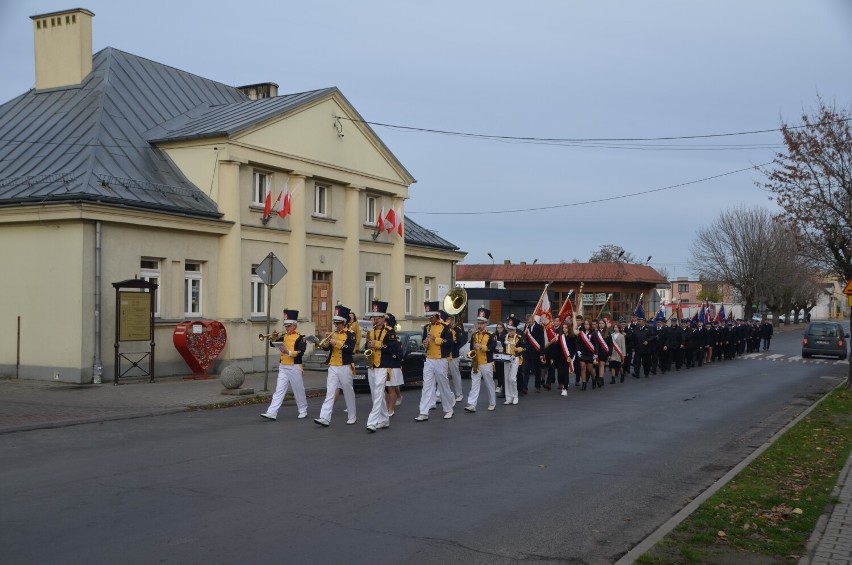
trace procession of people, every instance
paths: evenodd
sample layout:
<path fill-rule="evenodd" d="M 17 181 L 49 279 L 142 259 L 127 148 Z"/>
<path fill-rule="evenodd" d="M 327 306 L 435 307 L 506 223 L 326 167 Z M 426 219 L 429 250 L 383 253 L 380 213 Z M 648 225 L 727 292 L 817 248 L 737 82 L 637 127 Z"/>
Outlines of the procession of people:
<path fill-rule="evenodd" d="M 424 355 L 423 380 L 416 422 L 428 422 L 430 413 L 440 403 L 444 419 L 454 418 L 456 403 L 465 399 L 459 365 L 461 347 L 470 342 L 471 382 L 464 411 L 476 414 L 482 396 L 487 411 L 495 411 L 499 397 L 507 407 L 519 404 L 520 397 L 528 395 L 531 382 L 535 393 L 551 391 L 556 383 L 561 396 L 567 396 L 573 385 L 580 392 L 603 389 L 605 385 L 623 384 L 627 376 L 639 379 L 673 371 L 690 370 L 769 348 L 773 331 L 771 323 L 728 319 L 706 320 L 673 317 L 668 321 L 660 314 L 652 321 L 646 320 L 640 305 L 628 321 L 575 317 L 568 303 L 559 314 L 557 324 L 548 325 L 549 314 L 530 314 L 522 333 L 519 320 L 512 315 L 497 324 L 494 332 L 487 329 L 492 312 L 482 305 L 476 312 L 476 327 L 470 334 L 455 320 L 455 313 L 442 312 L 437 301 L 424 301 L 424 313 L 428 320 L 421 330 Z M 282 318 L 283 332 L 269 335 L 270 347 L 276 347 L 280 354 L 278 381 L 268 409 L 260 415 L 267 420 L 276 420 L 287 390 L 292 389 L 299 419 L 307 417 L 307 403 L 301 365 L 307 342 L 312 340 L 318 348 L 328 351 L 326 393 L 316 425 L 330 427 L 336 399 L 343 395 L 348 425 L 358 423 L 353 382 L 354 372 L 353 353 L 363 347 L 367 363 L 367 375 L 372 401 L 365 429 L 370 433 L 389 428 L 396 407 L 402 403 L 402 348 L 396 332 L 396 318 L 387 311 L 388 302 L 374 300 L 367 315 L 373 327 L 362 336 L 353 312 L 343 305 L 335 306 L 332 319 L 335 329 L 321 340 L 298 333 L 298 311 L 284 309 Z"/>

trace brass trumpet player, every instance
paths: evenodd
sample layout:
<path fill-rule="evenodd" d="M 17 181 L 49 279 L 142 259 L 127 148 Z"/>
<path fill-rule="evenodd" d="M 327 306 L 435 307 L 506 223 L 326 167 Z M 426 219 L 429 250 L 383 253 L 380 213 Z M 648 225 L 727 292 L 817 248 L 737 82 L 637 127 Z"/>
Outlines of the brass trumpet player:
<path fill-rule="evenodd" d="M 287 391 L 288 387 L 292 387 L 298 410 L 298 418 L 305 418 L 307 414 L 307 403 L 302 371 L 302 358 L 306 348 L 306 341 L 304 336 L 297 331 L 297 320 L 299 312 L 295 310 L 283 309 L 282 322 L 284 329 L 284 334 L 279 334 L 275 332 L 269 336 L 269 347 L 277 347 L 281 355 L 277 382 L 270 406 L 261 416 L 268 420 L 277 420 L 277 415 Z M 279 336 L 281 341 L 275 341 Z"/>
<path fill-rule="evenodd" d="M 385 395 L 385 387 L 390 378 L 391 355 L 392 351 L 389 347 L 395 337 L 395 330 L 386 326 L 387 308 L 388 302 L 373 300 L 371 310 L 367 314 L 370 318 L 373 327 L 367 334 L 365 340 L 365 354 L 367 358 L 368 372 L 368 378 L 372 399 L 372 408 L 368 417 L 366 429 L 371 434 L 378 429 L 389 428 L 389 415 Z"/>
<path fill-rule="evenodd" d="M 419 414 L 414 420 L 420 422 L 428 420 L 428 415 L 430 407 L 435 404 L 436 386 L 440 393 L 443 400 L 444 419 L 449 419 L 453 417 L 453 408 L 455 401 L 448 380 L 448 359 L 451 355 L 452 337 L 450 328 L 440 320 L 439 302 L 435 301 L 428 301 L 423 303 L 425 312 L 429 318 L 429 322 L 423 329 L 423 343 L 426 350 L 426 358 L 423 371 L 423 384 L 419 409 Z"/>
<path fill-rule="evenodd" d="M 330 425 L 335 398 L 336 389 L 341 389 L 346 404 L 348 416 L 347 424 L 356 424 L 356 405 L 353 384 L 354 367 L 353 362 L 353 353 L 356 346 L 354 333 L 347 330 L 345 326 L 350 309 L 340 305 L 336 305 L 332 317 L 334 331 L 319 343 L 318 347 L 329 351 L 328 362 L 327 393 L 321 409 L 320 417 L 313 421 L 319 425 L 326 427 Z"/>
<path fill-rule="evenodd" d="M 493 361 L 493 354 L 497 346 L 497 340 L 492 332 L 487 331 L 486 327 L 490 316 L 490 310 L 484 307 L 480 307 L 477 312 L 477 329 L 471 338 L 471 351 L 476 356 L 472 360 L 471 387 L 468 397 L 468 403 L 465 407 L 465 411 L 472 413 L 476 412 L 476 407 L 482 382 L 484 382 L 488 398 L 488 410 L 493 411 L 496 406 L 496 389 L 493 377 L 494 366 Z"/>

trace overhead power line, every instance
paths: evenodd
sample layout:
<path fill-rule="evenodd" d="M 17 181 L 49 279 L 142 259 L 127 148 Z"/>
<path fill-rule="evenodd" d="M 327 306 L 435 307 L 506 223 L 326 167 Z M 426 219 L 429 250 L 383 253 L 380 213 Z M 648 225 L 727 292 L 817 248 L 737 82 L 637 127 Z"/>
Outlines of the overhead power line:
<path fill-rule="evenodd" d="M 476 211 L 434 212 L 418 211 L 406 210 L 406 214 L 437 215 L 488 215 L 507 214 L 536 211 L 548 210 L 580 206 L 634 197 L 647 194 L 679 188 L 752 170 L 756 168 L 771 165 L 773 162 L 768 162 L 699 179 L 668 186 L 615 196 L 573 203 L 550 205 L 538 207 L 506 210 Z"/>

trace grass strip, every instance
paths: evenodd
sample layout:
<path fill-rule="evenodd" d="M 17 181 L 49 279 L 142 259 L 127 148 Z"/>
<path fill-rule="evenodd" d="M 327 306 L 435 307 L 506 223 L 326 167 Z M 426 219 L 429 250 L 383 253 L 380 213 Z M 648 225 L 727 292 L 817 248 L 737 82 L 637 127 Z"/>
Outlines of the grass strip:
<path fill-rule="evenodd" d="M 852 448 L 852 391 L 838 387 L 805 418 L 788 431 L 730 482 L 716 493 L 662 540 L 637 560 L 640 565 L 739 563 L 796 563 L 803 554 L 809 537 L 818 519 L 829 503 L 833 488 Z"/>

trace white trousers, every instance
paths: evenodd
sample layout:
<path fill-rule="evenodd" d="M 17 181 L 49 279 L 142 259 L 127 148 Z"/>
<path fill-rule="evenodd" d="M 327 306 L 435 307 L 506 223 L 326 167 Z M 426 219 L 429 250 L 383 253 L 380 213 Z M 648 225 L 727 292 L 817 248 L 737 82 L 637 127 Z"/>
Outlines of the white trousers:
<path fill-rule="evenodd" d="M 456 396 L 463 395 L 462 382 L 462 376 L 460 370 L 460 357 L 450 359 L 449 364 L 449 375 L 451 375 L 453 383 L 452 387 Z"/>
<path fill-rule="evenodd" d="M 436 386 L 440 392 L 442 397 L 442 408 L 445 413 L 453 411 L 454 397 L 451 391 L 447 375 L 448 371 L 448 362 L 446 358 L 438 359 L 433 359 L 427 358 L 424 363 L 423 378 L 423 384 L 419 409 L 421 415 L 428 415 L 430 407 L 435 405 Z"/>
<path fill-rule="evenodd" d="M 277 415 L 289 387 L 292 387 L 293 393 L 296 401 L 299 414 L 306 414 L 308 406 L 306 396 L 303 380 L 302 365 L 286 365 L 280 364 L 275 392 L 274 393 L 267 413 L 278 416 Z"/>
<path fill-rule="evenodd" d="M 328 366 L 327 389 L 327 393 L 321 408 L 320 417 L 330 422 L 332 417 L 336 389 L 341 389 L 345 402 L 349 419 L 353 421 L 356 417 L 356 408 L 355 395 L 353 387 L 353 380 L 352 369 L 350 365 L 343 366 Z"/>
<path fill-rule="evenodd" d="M 391 369 L 385 368 L 370 368 L 367 375 L 370 387 L 372 399 L 372 408 L 367 421 L 367 425 L 377 425 L 383 423 L 389 423 L 389 418 L 385 396 L 385 388 L 388 383 L 388 375 Z"/>
<path fill-rule="evenodd" d="M 484 381 L 487 394 L 488 394 L 489 405 L 496 405 L 496 391 L 493 377 L 494 367 L 493 363 L 485 363 L 478 366 L 478 373 L 471 373 L 471 387 L 468 399 L 468 404 L 476 407 L 481 387 L 481 383 Z"/>
<path fill-rule="evenodd" d="M 514 399 L 518 399 L 518 392 L 517 379 L 519 367 L 519 361 L 517 357 L 510 362 L 504 362 L 504 372 L 505 394 L 506 400 Z"/>

